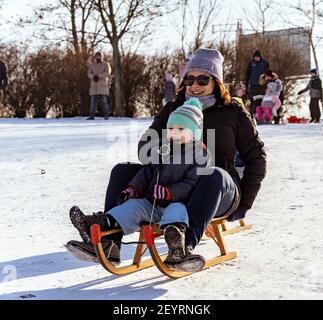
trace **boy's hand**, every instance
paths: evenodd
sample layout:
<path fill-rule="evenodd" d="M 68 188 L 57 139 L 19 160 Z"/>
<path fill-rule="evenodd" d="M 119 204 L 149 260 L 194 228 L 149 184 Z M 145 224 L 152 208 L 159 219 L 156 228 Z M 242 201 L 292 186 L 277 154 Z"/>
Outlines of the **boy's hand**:
<path fill-rule="evenodd" d="M 122 204 L 130 199 L 140 198 L 139 197 L 138 192 L 136 188 L 132 187 L 129 186 L 127 189 L 122 192 L 121 193 L 118 199 L 118 203 L 119 205 Z"/>
<path fill-rule="evenodd" d="M 164 187 L 160 185 L 155 185 L 154 189 L 154 193 L 153 195 L 154 199 L 161 200 L 168 200 L 168 201 L 172 200 L 172 194 L 170 189 L 166 187 Z"/>

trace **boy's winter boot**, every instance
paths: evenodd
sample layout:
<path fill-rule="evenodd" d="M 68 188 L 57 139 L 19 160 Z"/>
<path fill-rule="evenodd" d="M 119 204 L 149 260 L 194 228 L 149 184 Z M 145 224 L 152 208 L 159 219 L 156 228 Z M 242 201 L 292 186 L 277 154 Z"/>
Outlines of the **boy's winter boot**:
<path fill-rule="evenodd" d="M 90 229 L 93 224 L 97 224 L 100 225 L 102 231 L 106 231 L 110 227 L 108 218 L 107 217 L 103 212 L 94 213 L 93 215 L 89 216 L 85 215 L 79 208 L 75 206 L 75 207 L 71 208 L 69 215 L 70 215 L 70 219 L 75 228 L 79 231 L 81 237 L 85 243 L 91 243 Z"/>
<path fill-rule="evenodd" d="M 66 249 L 75 257 L 80 260 L 95 263 L 99 263 L 94 247 L 91 243 L 87 243 L 78 241 L 71 240 L 66 245 Z M 119 265 L 121 261 L 120 256 L 120 251 L 121 243 L 116 243 L 112 240 L 102 238 L 102 243 L 103 249 L 108 260 L 115 265 Z"/>
<path fill-rule="evenodd" d="M 102 231 L 117 227 L 117 222 L 111 217 L 112 222 L 103 212 L 94 213 L 93 215 L 86 215 L 76 206 L 70 209 L 70 219 L 75 228 L 78 230 L 84 242 L 74 241 L 74 240 L 67 243 L 66 246 L 67 250 L 71 252 L 75 257 L 81 260 L 86 261 L 98 263 L 98 260 L 93 246 L 91 242 L 90 228 L 94 224 L 100 225 Z M 115 241 L 107 238 L 102 238 L 101 242 L 106 256 L 108 260 L 115 264 L 120 264 L 120 254 L 122 234 L 115 234 Z"/>
<path fill-rule="evenodd" d="M 206 261 L 202 256 L 198 255 L 192 253 L 192 250 L 188 250 L 185 246 L 185 239 L 186 225 L 180 224 L 176 224 L 174 225 L 170 225 L 165 228 L 164 233 L 165 241 L 168 245 L 169 251 L 168 255 L 165 261 L 165 263 L 169 268 L 177 271 L 192 272 L 196 272 L 200 271 L 204 268 Z"/>
<path fill-rule="evenodd" d="M 185 235 L 186 227 L 187 226 L 178 224 L 176 225 L 169 225 L 165 228 L 164 233 L 165 241 L 168 246 L 169 250 L 169 252 L 165 262 L 170 264 L 174 262 L 181 261 L 185 256 Z"/>

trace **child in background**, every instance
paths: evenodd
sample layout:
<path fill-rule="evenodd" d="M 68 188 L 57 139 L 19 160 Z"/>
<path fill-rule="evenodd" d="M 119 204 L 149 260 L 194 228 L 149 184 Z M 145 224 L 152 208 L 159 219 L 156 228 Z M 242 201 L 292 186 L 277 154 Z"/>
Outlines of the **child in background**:
<path fill-rule="evenodd" d="M 253 115 L 251 114 L 250 105 L 251 107 L 251 102 L 248 98 L 246 94 L 246 89 L 244 85 L 240 83 L 235 86 L 233 91 L 232 100 L 236 102 L 247 110 L 252 117 Z"/>
<path fill-rule="evenodd" d="M 277 111 L 281 106 L 281 102 L 279 98 L 279 95 L 282 87 L 281 82 L 280 80 L 276 80 L 275 82 L 270 82 L 267 84 L 267 88 L 266 93 L 262 101 L 261 106 L 256 107 L 257 117 L 258 123 L 262 123 L 265 119 L 266 122 L 271 122 L 273 116 L 276 117 L 278 116 Z"/>

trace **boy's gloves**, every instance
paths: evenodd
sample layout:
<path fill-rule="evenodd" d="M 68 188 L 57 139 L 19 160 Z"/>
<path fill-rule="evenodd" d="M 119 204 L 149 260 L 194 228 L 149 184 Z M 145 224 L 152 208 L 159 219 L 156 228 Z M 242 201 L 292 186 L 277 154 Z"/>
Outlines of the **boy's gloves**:
<path fill-rule="evenodd" d="M 96 74 L 93 78 L 96 83 L 99 79 L 99 76 L 97 75 Z"/>
<path fill-rule="evenodd" d="M 134 199 L 139 198 L 139 193 L 135 187 L 129 186 L 128 185 L 127 189 L 122 192 L 121 193 L 118 199 L 118 204 L 122 204 L 130 199 Z"/>
<path fill-rule="evenodd" d="M 242 219 L 244 219 L 246 215 L 247 211 L 247 210 L 240 208 L 238 208 L 238 209 L 226 219 L 230 222 L 231 222 Z"/>
<path fill-rule="evenodd" d="M 172 200 L 172 194 L 170 189 L 166 187 L 164 187 L 160 185 L 155 185 L 154 189 L 154 193 L 153 195 L 154 199 L 161 200 L 165 200 L 169 201 Z"/>

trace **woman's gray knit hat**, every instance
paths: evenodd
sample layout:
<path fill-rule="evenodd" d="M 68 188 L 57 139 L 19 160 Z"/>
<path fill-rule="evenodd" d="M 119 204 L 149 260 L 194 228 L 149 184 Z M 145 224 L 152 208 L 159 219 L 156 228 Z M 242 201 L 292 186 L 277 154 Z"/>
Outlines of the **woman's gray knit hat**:
<path fill-rule="evenodd" d="M 223 65 L 224 59 L 222 55 L 218 50 L 214 49 L 201 48 L 196 51 L 186 67 L 185 76 L 194 69 L 202 72 L 206 72 L 221 82 L 223 82 Z"/>

